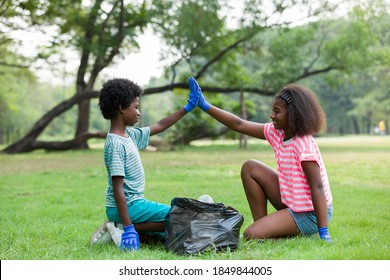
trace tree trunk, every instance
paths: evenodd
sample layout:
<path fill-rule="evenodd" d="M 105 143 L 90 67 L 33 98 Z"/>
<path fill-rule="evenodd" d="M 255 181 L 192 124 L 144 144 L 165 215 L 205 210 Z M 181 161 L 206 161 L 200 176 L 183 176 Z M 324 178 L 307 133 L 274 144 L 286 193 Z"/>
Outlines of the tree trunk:
<path fill-rule="evenodd" d="M 84 99 L 89 99 L 97 96 L 99 92 L 93 91 L 86 91 L 75 95 L 71 98 L 62 102 L 46 113 L 37 121 L 29 132 L 22 138 L 12 144 L 3 150 L 3 152 L 8 153 L 18 153 L 29 152 L 36 149 L 36 139 L 50 123 L 53 120 L 58 116 L 66 111 Z M 39 147 L 43 147 L 42 143 L 45 143 L 41 141 Z M 74 145 L 78 145 L 80 144 L 77 140 Z M 68 143 L 63 145 L 66 146 L 70 144 Z M 85 139 L 81 137 L 80 140 Z"/>
<path fill-rule="evenodd" d="M 360 134 L 360 130 L 358 122 L 356 118 L 354 117 L 352 117 L 352 121 L 354 129 L 354 133 L 359 134 Z"/>
<path fill-rule="evenodd" d="M 90 99 L 86 99 L 79 102 L 78 107 L 79 108 L 78 115 L 78 120 L 76 129 L 75 138 L 76 138 L 87 133 L 88 133 L 89 126 L 90 106 Z M 76 142 L 73 148 L 78 149 L 85 149 L 89 148 L 88 145 L 87 140 L 83 141 L 81 141 L 77 143 Z"/>
<path fill-rule="evenodd" d="M 241 117 L 242 119 L 247 120 L 248 116 L 247 117 L 247 112 L 245 104 L 244 93 L 243 91 L 240 91 L 240 105 Z M 239 145 L 240 148 L 243 149 L 247 149 L 248 145 L 248 136 L 244 134 L 240 134 Z"/>

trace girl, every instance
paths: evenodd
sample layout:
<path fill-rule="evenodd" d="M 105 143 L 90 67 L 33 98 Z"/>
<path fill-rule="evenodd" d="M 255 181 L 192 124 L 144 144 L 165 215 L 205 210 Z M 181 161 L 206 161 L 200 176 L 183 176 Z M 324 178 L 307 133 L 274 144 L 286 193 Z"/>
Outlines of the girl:
<path fill-rule="evenodd" d="M 311 235 L 318 232 L 321 239 L 329 242 L 331 238 L 328 229 L 328 224 L 332 215 L 332 197 L 326 170 L 321 154 L 313 136 L 324 128 L 326 120 L 324 112 L 314 95 L 310 90 L 299 85 L 289 85 L 281 89 L 275 97 L 270 116 L 272 123 L 256 123 L 242 119 L 226 111 L 209 104 L 205 99 L 198 84 L 196 83 L 200 96 L 197 106 L 214 118 L 231 129 L 243 134 L 268 141 L 274 150 L 277 166 L 276 171 L 258 160 L 250 160 L 244 163 L 241 170 L 241 177 L 246 196 L 249 204 L 254 222 L 244 231 L 244 237 L 248 239 L 259 239 L 294 236 L 300 233 L 304 235 Z M 270 214 L 267 213 L 267 202 L 268 200 L 277 211 Z"/>

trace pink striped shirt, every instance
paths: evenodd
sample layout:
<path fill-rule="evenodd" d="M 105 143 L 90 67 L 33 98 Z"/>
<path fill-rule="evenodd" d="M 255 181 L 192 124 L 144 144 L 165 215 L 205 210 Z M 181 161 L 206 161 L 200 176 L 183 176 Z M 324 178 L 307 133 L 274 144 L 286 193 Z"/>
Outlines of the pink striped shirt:
<path fill-rule="evenodd" d="M 314 211 L 310 187 L 308 183 L 301 164 L 302 161 L 315 161 L 320 167 L 322 181 L 328 207 L 332 202 L 332 196 L 324 163 L 319 149 L 312 135 L 296 136 L 283 142 L 284 134 L 284 130 L 276 130 L 272 123 L 266 123 L 264 129 L 264 133 L 266 138 L 274 150 L 277 164 L 277 172 L 280 186 L 281 200 L 287 207 L 296 212 Z"/>

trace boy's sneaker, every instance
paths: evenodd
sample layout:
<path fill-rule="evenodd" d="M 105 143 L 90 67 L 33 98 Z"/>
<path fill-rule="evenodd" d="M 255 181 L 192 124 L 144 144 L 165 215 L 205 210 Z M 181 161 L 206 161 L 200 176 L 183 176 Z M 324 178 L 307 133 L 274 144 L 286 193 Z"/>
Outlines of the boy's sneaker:
<path fill-rule="evenodd" d="M 123 224 L 111 222 L 108 222 L 106 226 L 106 228 L 107 228 L 111 238 L 115 244 L 116 246 L 120 247 L 121 244 L 122 234 L 124 232 L 123 228 Z"/>
<path fill-rule="evenodd" d="M 90 242 L 93 244 L 107 244 L 113 241 L 109 232 L 107 228 L 107 224 L 110 222 L 108 220 L 104 222 L 102 226 L 95 230 L 90 239 Z"/>

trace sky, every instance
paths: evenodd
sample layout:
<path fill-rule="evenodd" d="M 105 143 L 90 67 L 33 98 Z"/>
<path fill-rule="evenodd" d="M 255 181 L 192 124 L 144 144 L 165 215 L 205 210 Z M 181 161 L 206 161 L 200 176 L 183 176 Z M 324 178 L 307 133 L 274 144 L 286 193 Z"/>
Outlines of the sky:
<path fill-rule="evenodd" d="M 154 76 L 159 77 L 163 72 L 163 63 L 159 60 L 161 43 L 157 37 L 153 35 L 152 31 L 147 29 L 145 33 L 137 38 L 141 48 L 136 52 L 133 51 L 120 62 L 103 70 L 101 73 L 108 77 L 118 77 L 131 79 L 141 85 L 145 85 L 149 82 L 150 78 Z M 51 38 L 50 34 L 56 31 L 48 29 L 45 33 L 35 30 L 27 31 L 21 30 L 13 31 L 10 37 L 14 39 L 20 40 L 21 43 L 16 51 L 28 57 L 36 55 L 39 45 L 46 44 Z M 47 64 L 36 64 L 33 70 L 41 82 L 48 82 L 61 85 L 74 82 L 74 75 L 61 75 L 61 73 L 54 73 Z M 76 73 L 79 62 L 79 55 L 69 52 L 64 55 L 63 72 Z"/>
<path fill-rule="evenodd" d="M 107 75 L 110 78 L 127 78 L 141 85 L 146 85 L 149 81 L 151 77 L 158 77 L 162 75 L 164 64 L 159 60 L 161 43 L 157 37 L 148 29 L 143 35 L 139 37 L 140 50 L 138 52 L 129 54 L 123 61 L 116 65 L 103 70 L 103 74 Z"/>

